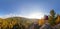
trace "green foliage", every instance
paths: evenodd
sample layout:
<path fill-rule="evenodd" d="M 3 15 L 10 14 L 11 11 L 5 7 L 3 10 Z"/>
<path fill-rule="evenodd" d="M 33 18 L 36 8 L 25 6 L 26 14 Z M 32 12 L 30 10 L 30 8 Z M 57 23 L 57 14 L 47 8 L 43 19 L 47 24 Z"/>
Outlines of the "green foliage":
<path fill-rule="evenodd" d="M 50 14 L 53 18 L 55 16 L 55 12 L 53 8 L 50 12 Z"/>
<path fill-rule="evenodd" d="M 53 10 L 50 11 L 49 22 L 51 25 L 55 25 L 56 18 L 55 15 L 55 11 Z"/>

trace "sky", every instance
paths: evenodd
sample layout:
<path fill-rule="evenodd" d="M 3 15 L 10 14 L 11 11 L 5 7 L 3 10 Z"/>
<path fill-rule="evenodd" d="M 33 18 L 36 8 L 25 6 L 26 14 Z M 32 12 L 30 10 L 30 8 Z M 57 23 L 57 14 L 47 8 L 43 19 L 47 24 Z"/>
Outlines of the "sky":
<path fill-rule="evenodd" d="M 54 9 L 54 11 L 58 14 L 60 14 L 60 0 L 0 0 L 0 17 L 6 18 L 5 17 L 18 16 L 26 17 L 31 18 L 40 18 L 44 16 L 45 15 L 49 15 L 50 10 L 53 9 Z"/>

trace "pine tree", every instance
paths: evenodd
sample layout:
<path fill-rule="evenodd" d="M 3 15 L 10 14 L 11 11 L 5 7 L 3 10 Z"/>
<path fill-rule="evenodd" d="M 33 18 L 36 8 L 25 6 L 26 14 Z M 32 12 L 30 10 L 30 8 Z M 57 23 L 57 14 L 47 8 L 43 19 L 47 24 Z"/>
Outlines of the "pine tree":
<path fill-rule="evenodd" d="M 52 9 L 50 12 L 49 20 L 48 20 L 50 24 L 51 25 L 55 25 L 56 18 L 55 15 L 56 14 L 54 10 Z"/>

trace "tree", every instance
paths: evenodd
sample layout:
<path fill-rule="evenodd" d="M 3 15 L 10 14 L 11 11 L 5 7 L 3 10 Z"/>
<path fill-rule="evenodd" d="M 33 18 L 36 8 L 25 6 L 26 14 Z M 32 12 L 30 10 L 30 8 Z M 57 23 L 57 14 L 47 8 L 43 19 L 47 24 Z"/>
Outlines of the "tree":
<path fill-rule="evenodd" d="M 50 14 L 53 18 L 54 17 L 56 13 L 55 12 L 53 8 L 50 12 Z"/>
<path fill-rule="evenodd" d="M 50 25 L 55 25 L 56 18 L 55 15 L 56 14 L 53 8 L 50 12 L 49 21 Z"/>

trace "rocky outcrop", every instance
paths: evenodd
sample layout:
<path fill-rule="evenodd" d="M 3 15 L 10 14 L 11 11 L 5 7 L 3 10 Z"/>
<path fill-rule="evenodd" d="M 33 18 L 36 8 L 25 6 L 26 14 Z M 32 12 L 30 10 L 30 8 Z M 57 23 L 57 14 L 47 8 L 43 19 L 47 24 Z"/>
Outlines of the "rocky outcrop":
<path fill-rule="evenodd" d="M 60 23 L 56 25 L 55 24 L 54 29 L 60 29 Z"/>
<path fill-rule="evenodd" d="M 44 24 L 40 29 L 60 29 L 60 23 L 54 26 L 53 27 L 48 24 Z"/>

